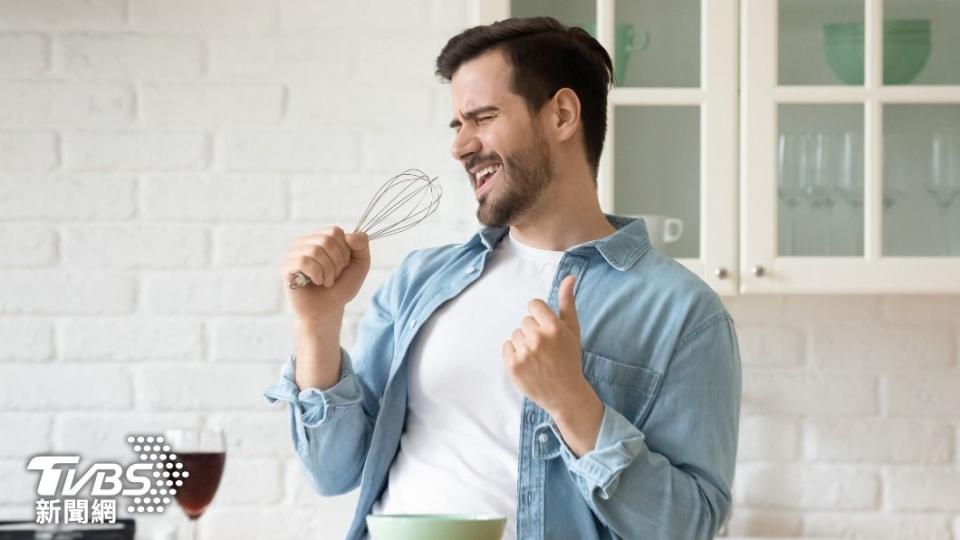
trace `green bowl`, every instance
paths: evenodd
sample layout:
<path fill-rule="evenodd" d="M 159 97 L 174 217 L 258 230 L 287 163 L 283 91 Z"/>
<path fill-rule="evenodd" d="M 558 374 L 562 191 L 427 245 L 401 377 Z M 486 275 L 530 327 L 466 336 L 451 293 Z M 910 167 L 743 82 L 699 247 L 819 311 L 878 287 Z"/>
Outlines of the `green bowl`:
<path fill-rule="evenodd" d="M 615 29 L 614 75 L 618 86 L 623 85 L 626 78 L 626 71 L 631 53 L 635 51 L 639 52 L 645 49 L 649 41 L 649 37 L 644 30 L 639 30 L 639 40 L 638 37 L 638 31 L 634 30 L 634 25 L 627 23 L 617 23 Z M 588 33 L 596 39 L 597 35 L 595 22 L 590 22 L 583 27 Z"/>
<path fill-rule="evenodd" d="M 930 24 L 929 19 L 884 20 L 883 57 L 883 84 L 892 85 L 908 84 L 918 76 L 927 63 L 931 51 Z M 834 73 L 846 84 L 862 85 L 864 81 L 864 23 L 832 23 L 824 26 L 824 48 L 827 61 Z"/>
<path fill-rule="evenodd" d="M 366 521 L 372 540 L 501 540 L 506 522 L 506 518 L 502 517 L 475 515 L 454 515 L 380 514 L 367 516 Z"/>

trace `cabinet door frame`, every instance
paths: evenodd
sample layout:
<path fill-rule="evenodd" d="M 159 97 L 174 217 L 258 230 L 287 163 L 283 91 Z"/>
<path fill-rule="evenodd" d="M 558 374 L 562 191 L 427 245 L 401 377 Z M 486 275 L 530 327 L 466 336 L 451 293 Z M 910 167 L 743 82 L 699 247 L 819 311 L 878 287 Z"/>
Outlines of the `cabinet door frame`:
<path fill-rule="evenodd" d="M 738 0 L 701 0 L 700 87 L 674 88 L 648 87 L 614 87 L 608 98 L 608 129 L 598 171 L 598 194 L 602 210 L 610 213 L 614 207 L 614 107 L 619 106 L 698 106 L 700 110 L 700 257 L 676 259 L 699 276 L 721 295 L 735 295 L 738 291 L 737 247 L 738 229 L 738 61 L 739 9 Z M 615 0 L 596 0 L 598 41 L 609 51 L 614 51 Z M 476 19 L 480 25 L 510 17 L 511 0 L 481 0 L 477 6 Z"/>
<path fill-rule="evenodd" d="M 741 67 L 742 86 L 741 105 L 742 123 L 741 166 L 740 288 L 742 293 L 960 293 L 960 257 L 882 257 L 882 223 L 883 105 L 897 103 L 930 104 L 960 103 L 960 85 L 918 86 L 882 86 L 881 30 L 883 25 L 883 0 L 865 0 L 865 84 L 861 86 L 778 86 L 778 0 L 742 0 Z M 785 103 L 822 104 L 861 104 L 864 108 L 864 255 L 860 257 L 782 257 L 778 255 L 777 236 L 778 218 L 776 162 L 777 106 Z"/>

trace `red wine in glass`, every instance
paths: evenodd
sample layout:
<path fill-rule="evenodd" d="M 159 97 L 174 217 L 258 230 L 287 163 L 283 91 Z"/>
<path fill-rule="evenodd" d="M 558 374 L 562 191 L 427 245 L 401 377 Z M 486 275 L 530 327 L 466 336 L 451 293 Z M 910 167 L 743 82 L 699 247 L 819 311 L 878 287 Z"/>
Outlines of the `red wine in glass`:
<path fill-rule="evenodd" d="M 225 462 L 225 452 L 181 452 L 176 454 L 177 458 L 183 465 L 189 476 L 183 479 L 183 485 L 177 488 L 175 498 L 188 517 L 192 520 L 199 518 L 212 500 L 219 486 Z"/>
<path fill-rule="evenodd" d="M 225 464 L 226 445 L 223 432 L 219 429 L 178 429 L 165 431 L 165 436 L 173 450 L 168 458 L 167 469 L 171 469 L 171 476 L 174 468 L 183 473 L 175 483 L 173 495 L 190 521 L 190 533 L 192 538 L 196 539 L 196 523 L 213 499 L 220 483 Z"/>

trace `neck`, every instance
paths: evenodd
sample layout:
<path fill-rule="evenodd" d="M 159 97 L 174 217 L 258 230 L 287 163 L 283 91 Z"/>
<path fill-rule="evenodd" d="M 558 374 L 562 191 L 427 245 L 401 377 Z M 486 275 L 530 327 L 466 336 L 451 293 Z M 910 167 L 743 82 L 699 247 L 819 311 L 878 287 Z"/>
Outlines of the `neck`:
<path fill-rule="evenodd" d="M 582 169 L 567 175 L 560 175 L 554 179 L 541 195 L 536 204 L 509 225 L 516 239 L 526 245 L 540 249 L 562 251 L 572 246 L 610 235 L 616 230 L 607 220 L 600 207 L 596 191 L 588 169 L 585 165 Z"/>

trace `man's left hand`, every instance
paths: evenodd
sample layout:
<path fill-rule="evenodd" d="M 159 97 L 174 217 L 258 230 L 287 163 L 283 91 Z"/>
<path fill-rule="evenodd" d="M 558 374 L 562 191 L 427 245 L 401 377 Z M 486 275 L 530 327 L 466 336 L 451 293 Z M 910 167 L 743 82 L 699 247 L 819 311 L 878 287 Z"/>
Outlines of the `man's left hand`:
<path fill-rule="evenodd" d="M 518 389 L 553 417 L 569 447 L 579 456 L 593 448 L 603 415 L 603 404 L 583 375 L 581 361 L 580 332 L 573 291 L 576 278 L 570 274 L 561 282 L 558 295 L 559 314 L 555 314 L 546 303 L 539 299 L 532 300 L 528 305 L 530 316 L 524 317 L 520 326 L 503 345 L 502 354 L 507 372 Z"/>

